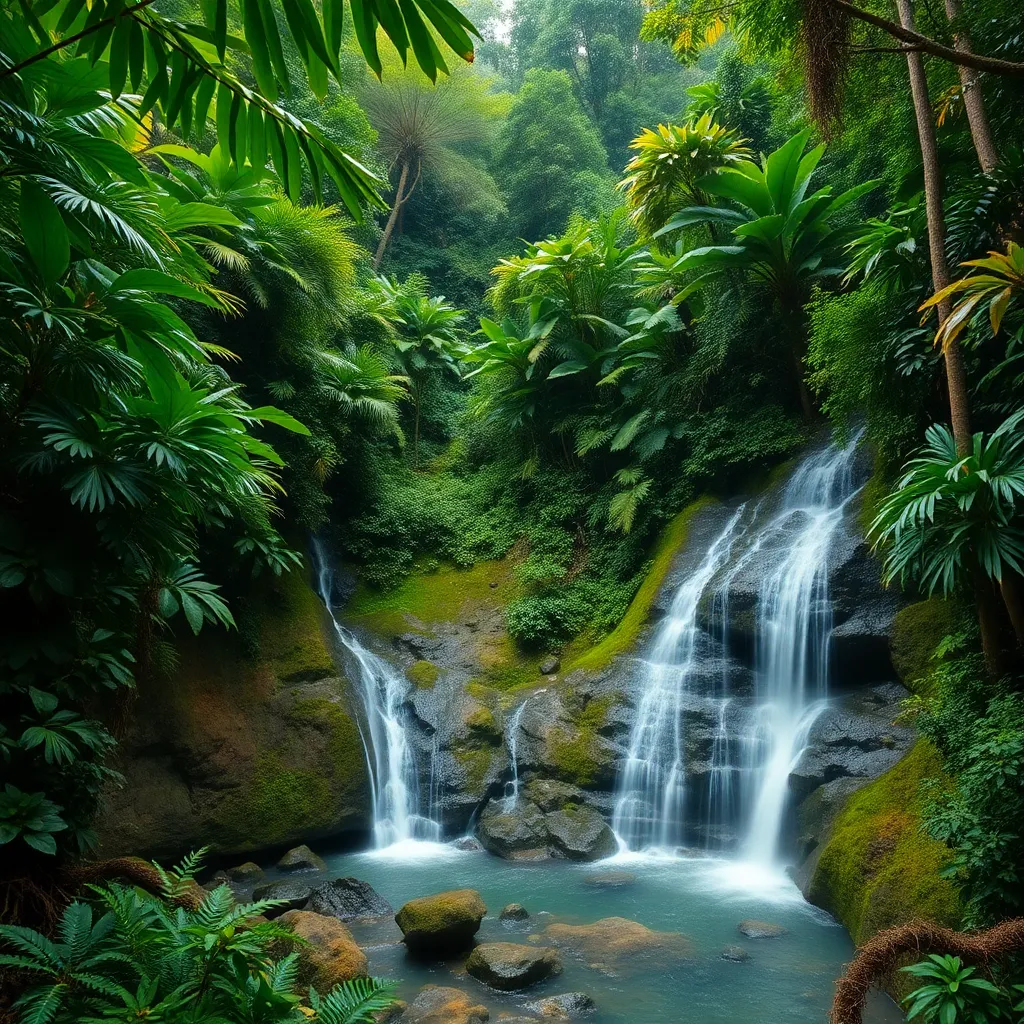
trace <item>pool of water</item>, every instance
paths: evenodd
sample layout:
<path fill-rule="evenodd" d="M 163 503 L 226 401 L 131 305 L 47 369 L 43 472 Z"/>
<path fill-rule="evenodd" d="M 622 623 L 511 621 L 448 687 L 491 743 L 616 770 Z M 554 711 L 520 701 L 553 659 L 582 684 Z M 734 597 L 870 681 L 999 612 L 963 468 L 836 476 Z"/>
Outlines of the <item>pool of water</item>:
<path fill-rule="evenodd" d="M 562 950 L 563 973 L 522 993 L 497 993 L 465 974 L 463 958 L 443 963 L 423 963 L 408 956 L 394 921 L 351 924 L 352 932 L 368 954 L 371 973 L 398 980 L 400 997 L 410 1001 L 423 984 L 458 986 L 490 1009 L 492 1022 L 517 1013 L 529 1000 L 570 991 L 588 992 L 598 1006 L 592 1024 L 821 1024 L 826 1018 L 835 979 L 853 952 L 850 938 L 830 916 L 808 904 L 786 875 L 731 861 L 623 855 L 589 865 L 550 860 L 535 864 L 511 863 L 480 852 L 458 850 L 447 845 L 415 843 L 380 851 L 326 855 L 328 878 L 350 875 L 366 880 L 398 909 L 406 900 L 450 889 L 475 888 L 489 908 L 477 937 L 482 941 L 544 942 L 543 931 L 550 923 L 588 924 L 606 917 L 627 917 L 657 931 L 682 933 L 690 942 L 688 953 L 657 951 L 617 958 L 589 951 L 583 958 Z M 745 939 L 736 926 L 748 917 L 784 926 L 786 933 L 775 939 Z M 880 996 L 871 1002 L 865 1021 L 884 1024 L 904 1020 L 895 1005 Z M 513 924 L 497 919 L 502 906 L 514 902 L 524 904 L 531 919 Z M 593 884 L 593 877 L 611 871 L 632 873 L 633 882 L 613 888 Z M 736 963 L 721 958 L 725 946 L 740 946 L 749 953 L 748 961 Z"/>

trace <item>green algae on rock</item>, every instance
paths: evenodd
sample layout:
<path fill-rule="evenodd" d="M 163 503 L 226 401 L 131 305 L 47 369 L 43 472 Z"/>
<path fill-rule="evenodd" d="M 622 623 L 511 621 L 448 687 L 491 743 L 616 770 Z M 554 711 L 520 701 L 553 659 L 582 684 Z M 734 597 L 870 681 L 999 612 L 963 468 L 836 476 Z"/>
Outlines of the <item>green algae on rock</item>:
<path fill-rule="evenodd" d="M 471 888 L 444 892 L 411 900 L 402 907 L 395 916 L 395 920 L 402 931 L 405 943 L 410 950 L 423 953 L 438 954 L 462 951 L 470 946 L 487 909 L 479 893 Z"/>

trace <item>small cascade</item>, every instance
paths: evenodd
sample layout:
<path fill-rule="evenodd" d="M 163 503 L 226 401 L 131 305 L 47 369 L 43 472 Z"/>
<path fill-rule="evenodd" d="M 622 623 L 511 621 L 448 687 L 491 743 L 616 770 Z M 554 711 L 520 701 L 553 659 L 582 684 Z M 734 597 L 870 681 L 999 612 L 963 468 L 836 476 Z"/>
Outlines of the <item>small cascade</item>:
<path fill-rule="evenodd" d="M 415 751 L 409 740 L 407 718 L 404 707 L 410 685 L 391 665 L 367 649 L 334 616 L 331 598 L 334 581 L 328 558 L 320 542 L 314 538 L 312 545 L 319 594 L 329 614 L 338 643 L 351 669 L 362 702 L 365 720 L 360 727 L 370 778 L 374 845 L 380 849 L 411 840 L 440 841 L 441 825 L 430 816 L 435 801 L 434 758 L 431 759 L 427 814 L 421 813 L 420 792 Z"/>
<path fill-rule="evenodd" d="M 642 849 L 652 846 L 671 849 L 683 842 L 682 820 L 685 791 L 685 762 L 683 746 L 683 708 L 689 676 L 696 659 L 698 603 L 710 581 L 727 561 L 742 514 L 742 508 L 735 513 L 693 574 L 680 586 L 653 644 L 649 659 L 642 663 L 642 693 L 630 741 L 628 757 L 618 788 L 612 825 L 621 842 L 631 849 Z"/>
<path fill-rule="evenodd" d="M 853 462 L 858 437 L 845 449 L 830 446 L 812 454 L 798 466 L 780 495 L 733 512 L 701 561 L 679 587 L 640 667 L 639 700 L 626 759 L 620 772 L 612 824 L 622 845 L 629 849 L 720 848 L 738 834 L 743 857 L 769 865 L 779 860 L 782 825 L 787 810 L 789 777 L 800 758 L 828 692 L 829 635 L 833 624 L 826 577 L 830 544 L 854 493 Z M 753 631 L 753 651 L 730 651 L 735 621 L 742 624 L 741 636 Z M 738 609 L 729 607 L 734 585 L 745 597 Z M 753 663 L 753 677 L 741 667 L 743 658 Z"/>
<path fill-rule="evenodd" d="M 512 776 L 511 780 L 505 784 L 505 789 L 503 807 L 504 813 L 509 813 L 514 810 L 518 802 L 519 790 L 518 757 L 518 737 L 522 716 L 529 698 L 518 706 L 509 720 L 506 736 L 506 742 L 510 760 Z"/>

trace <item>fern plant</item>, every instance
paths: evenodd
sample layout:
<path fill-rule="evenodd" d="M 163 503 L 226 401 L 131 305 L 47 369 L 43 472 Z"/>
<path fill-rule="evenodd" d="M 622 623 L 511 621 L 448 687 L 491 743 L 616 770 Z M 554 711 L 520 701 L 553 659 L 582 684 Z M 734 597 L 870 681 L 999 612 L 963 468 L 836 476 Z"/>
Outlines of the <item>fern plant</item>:
<path fill-rule="evenodd" d="M 373 978 L 359 978 L 343 983 L 322 996 L 311 988 L 306 1001 L 295 991 L 299 953 L 293 952 L 276 960 L 270 949 L 277 939 L 298 940 L 284 926 L 260 918 L 281 903 L 267 900 L 239 905 L 227 885 L 206 893 L 194 909 L 188 909 L 196 894 L 194 876 L 202 858 L 199 852 L 171 871 L 154 864 L 162 892 L 159 896 L 117 883 L 93 886 L 93 901 L 72 903 L 63 914 L 55 940 L 24 926 L 0 926 L 0 966 L 21 973 L 33 982 L 15 1004 L 18 1024 L 105 1024 L 143 1020 L 156 1024 L 273 1024 L 286 1021 L 312 1021 L 324 1024 L 372 1024 L 373 1015 L 394 1003 L 394 984 Z"/>

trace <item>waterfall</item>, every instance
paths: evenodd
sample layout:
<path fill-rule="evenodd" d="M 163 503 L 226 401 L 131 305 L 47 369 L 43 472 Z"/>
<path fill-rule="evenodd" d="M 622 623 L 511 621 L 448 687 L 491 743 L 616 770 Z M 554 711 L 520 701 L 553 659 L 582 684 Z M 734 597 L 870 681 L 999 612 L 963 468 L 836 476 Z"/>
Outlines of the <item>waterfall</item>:
<path fill-rule="evenodd" d="M 614 809 L 612 826 L 621 843 L 634 850 L 654 846 L 670 849 L 682 841 L 682 818 L 685 795 L 685 762 L 683 746 L 683 705 L 689 677 L 696 660 L 698 602 L 714 575 L 727 561 L 743 509 L 737 510 L 692 575 L 682 583 L 654 640 L 649 658 L 642 662 L 642 693 Z"/>
<path fill-rule="evenodd" d="M 411 686 L 393 666 L 367 649 L 335 618 L 331 598 L 334 580 L 328 557 L 319 540 L 313 539 L 312 548 L 319 594 L 328 612 L 339 645 L 351 670 L 362 703 L 365 721 L 360 726 L 370 780 L 374 845 L 379 849 L 410 840 L 439 841 L 442 826 L 429 816 L 435 800 L 432 757 L 428 813 L 421 814 L 416 756 L 409 737 L 404 705 Z"/>
<path fill-rule="evenodd" d="M 506 814 L 514 810 L 518 802 L 519 788 L 518 759 L 517 753 L 518 743 L 518 735 L 522 716 L 529 698 L 519 705 L 509 720 L 506 741 L 510 759 L 512 778 L 505 786 L 503 809 Z M 539 693 L 546 692 L 542 689 Z"/>
<path fill-rule="evenodd" d="M 620 771 L 612 824 L 624 848 L 671 850 L 683 846 L 717 847 L 720 832 L 739 830 L 741 852 L 748 859 L 770 864 L 777 861 L 788 796 L 788 779 L 825 704 L 828 687 L 829 634 L 833 625 L 826 578 L 830 545 L 853 493 L 853 458 L 858 438 L 844 449 L 830 446 L 803 459 L 778 498 L 766 499 L 748 513 L 743 506 L 732 514 L 699 563 L 680 584 L 640 666 L 640 695 L 626 759 Z M 733 618 L 739 613 L 730 608 L 730 590 L 743 573 L 747 580 L 757 572 L 749 618 L 753 632 L 753 693 L 737 684 L 735 652 L 729 650 Z M 708 674 L 708 659 L 719 657 L 722 672 Z"/>

